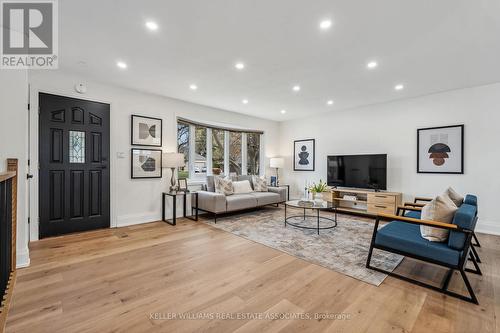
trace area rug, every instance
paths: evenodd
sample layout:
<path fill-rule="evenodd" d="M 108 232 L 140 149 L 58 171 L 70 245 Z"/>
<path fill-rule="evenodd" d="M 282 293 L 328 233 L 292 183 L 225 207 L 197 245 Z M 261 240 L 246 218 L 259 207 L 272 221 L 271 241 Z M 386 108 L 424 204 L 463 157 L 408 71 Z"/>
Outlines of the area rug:
<path fill-rule="evenodd" d="M 265 207 L 258 210 L 222 216 L 217 218 L 217 224 L 209 217 L 200 219 L 205 223 L 217 228 L 284 252 L 291 255 L 379 287 L 388 275 L 368 269 L 365 266 L 374 226 L 373 221 L 367 218 L 338 214 L 338 226 L 332 229 L 321 230 L 318 236 L 316 230 L 300 229 L 288 225 L 284 227 L 284 208 Z M 403 259 L 401 255 L 392 254 L 375 250 L 372 257 L 372 265 L 391 271 L 395 269 Z M 315 226 L 316 218 L 307 218 L 304 222 L 302 217 L 289 221 L 298 224 L 303 223 Z M 288 210 L 287 215 L 294 214 L 301 214 L 301 210 Z M 333 218 L 333 213 L 327 212 L 321 212 L 322 216 Z"/>

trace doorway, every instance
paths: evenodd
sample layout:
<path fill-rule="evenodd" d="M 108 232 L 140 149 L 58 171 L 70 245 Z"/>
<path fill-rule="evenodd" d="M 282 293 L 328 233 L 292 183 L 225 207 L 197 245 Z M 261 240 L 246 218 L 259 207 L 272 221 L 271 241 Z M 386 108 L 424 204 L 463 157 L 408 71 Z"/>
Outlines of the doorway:
<path fill-rule="evenodd" d="M 110 227 L 110 170 L 109 166 L 110 144 L 110 105 L 102 103 L 43 93 L 39 93 L 39 215 L 40 219 L 39 230 L 39 238 Z"/>

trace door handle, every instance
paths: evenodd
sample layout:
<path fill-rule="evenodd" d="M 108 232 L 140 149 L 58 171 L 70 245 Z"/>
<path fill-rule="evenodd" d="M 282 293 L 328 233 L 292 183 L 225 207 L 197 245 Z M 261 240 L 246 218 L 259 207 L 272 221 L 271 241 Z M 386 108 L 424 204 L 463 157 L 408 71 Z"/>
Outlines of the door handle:
<path fill-rule="evenodd" d="M 27 174 L 27 178 L 28 180 L 33 178 L 34 177 L 33 174 Z"/>

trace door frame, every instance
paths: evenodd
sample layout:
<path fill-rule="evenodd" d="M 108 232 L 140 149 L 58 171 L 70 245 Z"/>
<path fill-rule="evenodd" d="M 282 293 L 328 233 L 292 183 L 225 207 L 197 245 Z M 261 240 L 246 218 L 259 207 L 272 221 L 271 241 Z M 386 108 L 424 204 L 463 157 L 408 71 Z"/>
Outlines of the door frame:
<path fill-rule="evenodd" d="M 110 228 L 117 227 L 115 195 L 116 191 L 115 164 L 115 159 L 116 153 L 113 132 L 113 104 L 109 101 L 91 96 L 53 90 L 35 88 L 30 90 L 30 100 L 29 127 L 30 139 L 29 145 L 30 151 L 29 162 L 29 173 L 33 175 L 29 192 L 30 205 L 29 210 L 30 215 L 29 236 L 29 242 L 39 240 L 39 183 L 39 99 L 40 93 L 50 94 L 58 96 L 108 104 L 110 108 L 110 143 L 109 169 L 110 173 Z"/>

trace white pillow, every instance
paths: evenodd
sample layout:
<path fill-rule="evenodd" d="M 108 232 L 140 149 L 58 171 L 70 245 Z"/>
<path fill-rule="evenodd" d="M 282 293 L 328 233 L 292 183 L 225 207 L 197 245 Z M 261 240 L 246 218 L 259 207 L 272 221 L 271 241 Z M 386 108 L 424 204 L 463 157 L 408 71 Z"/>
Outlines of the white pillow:
<path fill-rule="evenodd" d="M 455 213 L 459 208 L 445 195 L 437 197 L 423 207 L 421 213 L 421 219 L 424 220 L 436 221 L 446 223 L 452 223 Z M 449 232 L 449 230 L 445 229 L 421 225 L 420 226 L 420 231 L 423 238 L 433 242 L 443 242 L 447 240 Z"/>
<path fill-rule="evenodd" d="M 455 191 L 453 188 L 449 187 L 443 194 L 443 196 L 447 196 L 450 200 L 454 202 L 457 207 L 459 207 L 463 204 L 464 200 L 464 197 Z"/>
<path fill-rule="evenodd" d="M 242 194 L 249 193 L 253 192 L 253 190 L 249 181 L 250 180 L 245 180 L 241 181 L 234 181 L 232 182 L 234 194 Z"/>
<path fill-rule="evenodd" d="M 214 177 L 215 188 L 215 192 L 218 193 L 223 194 L 227 196 L 232 195 L 234 191 L 233 188 L 232 182 L 230 178 L 224 178 L 219 176 L 215 176 L 217 177 Z"/>

